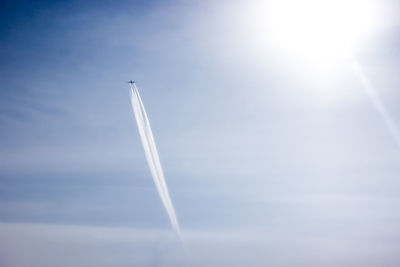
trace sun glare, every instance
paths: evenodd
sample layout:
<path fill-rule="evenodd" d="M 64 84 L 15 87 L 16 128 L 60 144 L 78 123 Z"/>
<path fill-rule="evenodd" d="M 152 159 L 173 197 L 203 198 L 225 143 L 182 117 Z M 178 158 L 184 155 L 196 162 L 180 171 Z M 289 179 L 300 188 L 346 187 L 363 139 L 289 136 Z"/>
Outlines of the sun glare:
<path fill-rule="evenodd" d="M 374 27 L 374 6 L 372 0 L 303 0 L 299 1 L 289 0 L 272 0 L 267 2 L 265 7 L 266 13 L 264 17 L 265 25 L 265 33 L 269 42 L 280 49 L 284 49 L 286 53 L 292 53 L 305 59 L 311 62 L 322 63 L 328 63 L 349 55 L 352 51 L 368 33 Z"/>

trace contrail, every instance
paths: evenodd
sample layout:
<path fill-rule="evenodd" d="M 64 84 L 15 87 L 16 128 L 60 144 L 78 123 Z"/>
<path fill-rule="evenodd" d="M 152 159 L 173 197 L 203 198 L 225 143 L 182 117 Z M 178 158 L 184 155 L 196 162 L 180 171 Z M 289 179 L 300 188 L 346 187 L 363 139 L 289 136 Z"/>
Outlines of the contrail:
<path fill-rule="evenodd" d="M 360 81 L 364 88 L 366 93 L 377 111 L 381 116 L 387 128 L 393 139 L 400 149 L 400 131 L 395 121 L 380 99 L 376 91 L 373 86 L 369 80 L 363 72 L 361 67 L 359 63 L 355 60 L 352 61 L 353 69 L 356 75 Z"/>
<path fill-rule="evenodd" d="M 136 86 L 134 82 L 130 82 L 130 93 L 132 106 L 138 127 L 139 132 L 144 150 L 147 162 L 156 187 L 169 218 L 172 226 L 177 235 L 182 240 L 179 224 L 176 215 L 168 190 L 156 146 L 148 117 Z"/>

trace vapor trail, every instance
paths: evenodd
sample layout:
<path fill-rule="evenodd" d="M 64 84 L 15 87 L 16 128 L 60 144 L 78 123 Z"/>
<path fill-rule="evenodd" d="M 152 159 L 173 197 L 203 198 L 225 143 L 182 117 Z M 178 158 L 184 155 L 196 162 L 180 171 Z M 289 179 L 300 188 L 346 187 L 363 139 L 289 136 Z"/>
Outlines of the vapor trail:
<path fill-rule="evenodd" d="M 139 93 L 135 84 L 133 82 L 130 86 L 131 103 L 138 127 L 139 132 L 144 150 L 146 159 L 152 176 L 158 192 L 170 220 L 172 226 L 177 235 L 181 238 L 180 228 L 172 202 L 169 194 L 158 153 L 152 132 L 149 120 L 142 101 L 140 97 Z"/>
<path fill-rule="evenodd" d="M 387 129 L 400 149 L 400 131 L 395 121 L 380 99 L 376 91 L 373 86 L 369 80 L 363 72 L 361 67 L 359 63 L 355 60 L 353 60 L 353 69 L 356 75 L 360 81 L 373 105 L 377 111 L 381 116 L 387 128 Z"/>

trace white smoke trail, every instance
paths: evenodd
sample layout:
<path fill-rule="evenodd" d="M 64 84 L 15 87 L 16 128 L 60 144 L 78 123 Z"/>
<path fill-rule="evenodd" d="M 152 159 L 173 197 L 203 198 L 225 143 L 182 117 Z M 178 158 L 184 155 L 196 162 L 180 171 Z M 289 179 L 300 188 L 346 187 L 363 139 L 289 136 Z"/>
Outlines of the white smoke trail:
<path fill-rule="evenodd" d="M 144 150 L 147 162 L 149 166 L 151 174 L 163 204 L 169 217 L 172 226 L 175 231 L 181 240 L 181 234 L 179 224 L 176 215 L 168 190 L 156 146 L 152 132 L 149 120 L 146 113 L 143 103 L 140 97 L 139 93 L 135 84 L 131 84 L 130 89 L 131 101 L 133 110 L 136 120 L 138 127 L 139 132 Z"/>
<path fill-rule="evenodd" d="M 380 99 L 376 91 L 371 83 L 363 72 L 361 67 L 359 63 L 355 60 L 353 60 L 353 70 L 363 86 L 367 94 L 373 105 L 377 111 L 381 116 L 387 128 L 393 139 L 400 149 L 400 132 L 399 128 L 387 109 Z"/>

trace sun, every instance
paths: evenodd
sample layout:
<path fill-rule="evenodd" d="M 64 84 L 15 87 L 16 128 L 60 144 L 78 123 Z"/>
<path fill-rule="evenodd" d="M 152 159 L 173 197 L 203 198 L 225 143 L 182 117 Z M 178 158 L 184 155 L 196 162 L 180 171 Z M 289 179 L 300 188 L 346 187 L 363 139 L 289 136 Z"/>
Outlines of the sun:
<path fill-rule="evenodd" d="M 287 54 L 294 55 L 307 61 L 321 64 L 332 62 L 343 57 L 349 56 L 352 52 L 362 41 L 373 28 L 376 21 L 376 10 L 374 0 L 271 0 L 269 1 L 262 1 L 262 6 L 256 11 L 260 17 L 258 21 L 257 34 L 262 35 L 265 41 Z"/>

